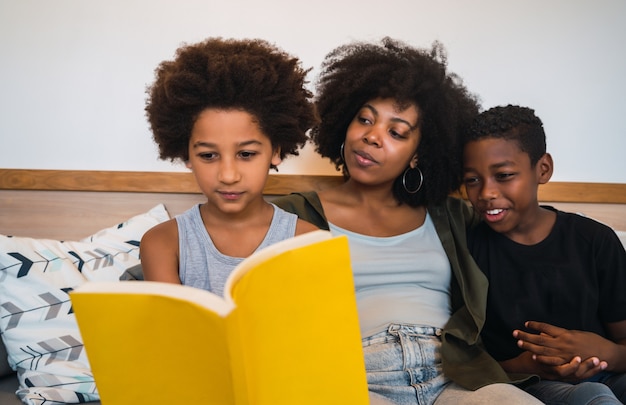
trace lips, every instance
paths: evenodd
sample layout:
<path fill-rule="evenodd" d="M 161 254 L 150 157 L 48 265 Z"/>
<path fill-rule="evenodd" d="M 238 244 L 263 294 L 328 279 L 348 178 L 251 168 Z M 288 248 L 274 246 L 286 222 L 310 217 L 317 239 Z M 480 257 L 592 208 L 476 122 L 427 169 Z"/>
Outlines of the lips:
<path fill-rule="evenodd" d="M 236 200 L 243 194 L 242 192 L 228 191 L 218 191 L 219 195 L 220 195 L 226 200 Z"/>
<path fill-rule="evenodd" d="M 357 163 L 363 166 L 370 166 L 378 163 L 371 155 L 365 152 L 361 151 L 356 151 L 354 152 L 355 154 Z"/>
<path fill-rule="evenodd" d="M 496 209 L 490 209 L 483 211 L 483 215 L 486 221 L 491 222 L 496 222 L 501 220 L 506 214 L 507 210 L 498 208 L 494 208 Z"/>

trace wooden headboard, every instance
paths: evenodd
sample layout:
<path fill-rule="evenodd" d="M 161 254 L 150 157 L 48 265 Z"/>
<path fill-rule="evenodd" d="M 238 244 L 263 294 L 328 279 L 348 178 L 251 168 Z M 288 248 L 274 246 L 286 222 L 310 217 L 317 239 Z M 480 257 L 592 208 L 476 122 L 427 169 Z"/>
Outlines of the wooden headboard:
<path fill-rule="evenodd" d="M 71 240 L 83 238 L 99 230 L 116 224 L 145 211 L 160 203 L 164 204 L 171 216 L 179 214 L 193 205 L 204 200 L 191 173 L 169 172 L 92 171 L 0 169 L 0 234 Z M 626 184 L 602 183 L 551 182 L 540 187 L 540 200 L 567 211 L 580 212 L 604 222 L 617 229 L 626 230 Z M 319 190 L 342 182 L 342 176 L 286 175 L 271 174 L 264 191 L 270 201 L 273 196 L 289 194 L 294 191 Z"/>

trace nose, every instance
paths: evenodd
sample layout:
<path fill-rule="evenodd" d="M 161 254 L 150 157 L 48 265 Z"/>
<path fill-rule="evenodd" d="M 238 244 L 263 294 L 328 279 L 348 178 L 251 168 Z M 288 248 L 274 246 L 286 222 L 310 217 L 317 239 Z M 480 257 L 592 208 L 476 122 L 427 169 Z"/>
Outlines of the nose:
<path fill-rule="evenodd" d="M 493 180 L 488 179 L 483 181 L 483 183 L 479 191 L 479 199 L 486 201 L 494 199 L 498 197 L 499 193 L 497 186 Z"/>
<path fill-rule="evenodd" d="M 233 184 L 237 182 L 241 179 L 241 174 L 238 169 L 236 161 L 233 159 L 223 158 L 220 163 L 218 175 L 218 179 L 221 183 L 228 184 Z"/>
<path fill-rule="evenodd" d="M 380 126 L 375 125 L 370 127 L 368 131 L 364 134 L 363 139 L 365 143 L 376 146 L 381 146 L 382 142 L 382 136 L 384 129 Z"/>

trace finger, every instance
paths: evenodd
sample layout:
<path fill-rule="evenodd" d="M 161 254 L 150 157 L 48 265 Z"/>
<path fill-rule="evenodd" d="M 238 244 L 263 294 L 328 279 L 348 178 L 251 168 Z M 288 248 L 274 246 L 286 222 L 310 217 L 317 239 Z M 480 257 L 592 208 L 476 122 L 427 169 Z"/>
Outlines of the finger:
<path fill-rule="evenodd" d="M 567 330 L 547 323 L 534 321 L 528 321 L 524 324 L 527 328 L 538 331 L 538 332 L 542 332 L 551 336 L 557 336 Z"/>
<path fill-rule="evenodd" d="M 531 352 L 536 355 L 543 356 L 554 356 L 558 357 L 561 352 L 558 350 L 547 345 L 545 339 L 537 338 L 536 336 L 527 340 L 519 339 L 517 342 L 517 346 L 522 349 Z M 533 343 L 530 339 L 531 339 L 539 343 Z"/>
<path fill-rule="evenodd" d="M 556 356 L 533 355 L 533 360 L 544 365 L 551 366 L 558 366 L 563 365 L 570 362 L 566 359 L 558 356 Z"/>
<path fill-rule="evenodd" d="M 554 372 L 559 376 L 563 378 L 575 378 L 575 375 L 580 366 L 581 362 L 582 362 L 580 357 L 576 356 L 572 360 L 561 365 L 553 367 Z"/>
<path fill-rule="evenodd" d="M 546 345 L 552 338 L 551 336 L 544 334 L 536 334 L 525 332 L 520 330 L 516 330 L 514 335 L 517 339 L 529 342 L 534 344 L 541 345 Z"/>
<path fill-rule="evenodd" d="M 582 362 L 578 368 L 575 373 L 576 378 L 581 379 L 585 379 L 590 377 L 605 369 L 608 363 L 601 361 L 596 357 L 592 357 Z"/>

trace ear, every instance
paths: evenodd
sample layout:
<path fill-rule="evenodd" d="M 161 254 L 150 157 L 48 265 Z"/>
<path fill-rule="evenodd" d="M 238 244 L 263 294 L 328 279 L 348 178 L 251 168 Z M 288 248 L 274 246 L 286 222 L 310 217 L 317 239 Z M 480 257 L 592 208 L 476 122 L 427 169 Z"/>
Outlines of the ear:
<path fill-rule="evenodd" d="M 191 171 L 192 167 L 192 166 L 189 160 L 186 160 L 184 163 L 186 168 L 190 169 Z"/>
<path fill-rule="evenodd" d="M 273 152 L 271 161 L 271 165 L 276 166 L 277 166 L 282 162 L 282 158 L 280 156 L 281 149 L 280 147 L 276 147 Z"/>
<path fill-rule="evenodd" d="M 554 168 L 553 159 L 549 153 L 545 153 L 538 161 L 536 165 L 536 172 L 539 184 L 546 184 L 550 179 L 553 173 Z"/>
<path fill-rule="evenodd" d="M 416 153 L 411 159 L 410 163 L 409 164 L 410 168 L 413 169 L 417 167 L 418 161 L 418 157 Z"/>

